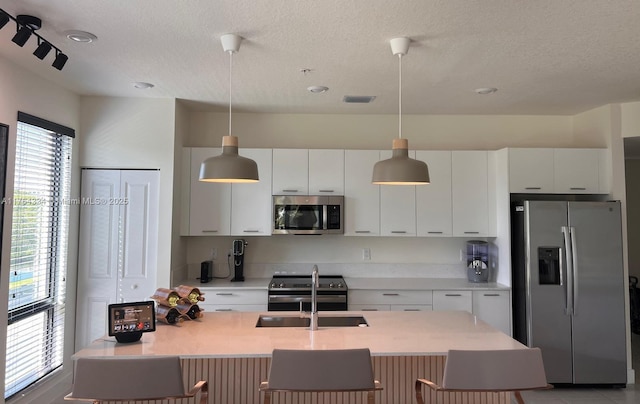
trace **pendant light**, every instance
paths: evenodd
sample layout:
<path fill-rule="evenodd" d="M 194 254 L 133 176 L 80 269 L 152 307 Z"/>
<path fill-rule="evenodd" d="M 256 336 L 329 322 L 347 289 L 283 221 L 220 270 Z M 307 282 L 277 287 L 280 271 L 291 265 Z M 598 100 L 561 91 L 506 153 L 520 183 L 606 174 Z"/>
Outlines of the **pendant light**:
<path fill-rule="evenodd" d="M 408 156 L 408 140 L 402 138 L 402 57 L 408 53 L 410 43 L 410 39 L 405 37 L 392 39 L 390 42 L 393 55 L 397 55 L 399 59 L 399 135 L 398 139 L 394 139 L 392 145 L 392 158 L 377 162 L 374 166 L 372 178 L 372 184 L 389 185 L 420 185 L 429 184 L 430 181 L 427 164 L 422 161 L 413 159 Z"/>
<path fill-rule="evenodd" d="M 224 51 L 229 53 L 229 136 L 223 136 L 222 143 L 222 155 L 207 158 L 202 164 L 200 170 L 199 180 L 205 182 L 238 183 L 250 183 L 259 181 L 258 170 L 256 162 L 252 160 L 238 155 L 238 138 L 232 135 L 231 128 L 231 87 L 232 65 L 233 54 L 238 52 L 242 38 L 233 34 L 227 34 L 220 37 Z"/>

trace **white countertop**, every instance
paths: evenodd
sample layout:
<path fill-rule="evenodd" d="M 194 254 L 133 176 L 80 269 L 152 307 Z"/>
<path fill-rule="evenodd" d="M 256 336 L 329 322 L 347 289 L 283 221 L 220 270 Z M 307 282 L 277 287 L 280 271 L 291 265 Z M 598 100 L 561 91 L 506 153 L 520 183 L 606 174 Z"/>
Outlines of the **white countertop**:
<path fill-rule="evenodd" d="M 472 283 L 463 278 L 376 278 L 372 277 L 364 278 L 357 278 L 345 277 L 348 288 L 354 290 L 361 289 L 382 290 L 386 289 L 405 290 L 509 290 L 509 287 L 495 282 L 481 283 Z M 204 291 L 208 288 L 243 289 L 267 289 L 271 278 L 247 278 L 242 282 L 232 282 L 228 279 L 215 279 L 207 283 L 200 283 L 199 281 L 187 280 L 177 283 L 177 285 L 187 285 L 198 288 Z"/>
<path fill-rule="evenodd" d="M 255 328 L 259 312 L 226 312 L 206 313 L 202 319 L 184 322 L 178 325 L 158 324 L 156 332 L 143 334 L 142 339 L 134 343 L 116 343 L 114 337 L 105 337 L 94 342 L 73 357 L 96 356 L 108 357 L 115 356 L 174 355 L 185 357 L 269 357 L 274 348 L 291 349 L 332 349 L 369 348 L 374 356 L 387 356 L 444 355 L 450 349 L 501 349 L 520 348 L 525 347 L 507 335 L 496 330 L 469 313 L 460 311 L 422 312 L 321 312 L 319 316 L 363 315 L 370 327 L 321 327 L 315 332 L 302 327 Z M 297 316 L 297 312 L 269 312 L 261 314 Z"/>
<path fill-rule="evenodd" d="M 473 283 L 463 278 L 344 278 L 350 290 L 364 289 L 377 290 L 389 289 L 402 290 L 495 290 L 500 289 L 509 291 L 509 287 L 495 282 L 481 283 Z"/>

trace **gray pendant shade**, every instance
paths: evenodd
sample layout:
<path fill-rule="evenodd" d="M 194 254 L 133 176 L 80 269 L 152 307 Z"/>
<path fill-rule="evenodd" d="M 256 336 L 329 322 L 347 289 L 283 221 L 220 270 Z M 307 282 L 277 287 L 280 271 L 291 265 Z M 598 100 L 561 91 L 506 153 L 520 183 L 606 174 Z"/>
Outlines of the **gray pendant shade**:
<path fill-rule="evenodd" d="M 408 155 L 408 141 L 405 139 L 393 139 L 392 158 L 377 162 L 374 166 L 372 178 L 372 183 L 382 185 L 422 185 L 430 183 L 428 168 L 427 164 L 422 161 L 410 158 Z"/>
<path fill-rule="evenodd" d="M 199 179 L 200 181 L 207 182 L 244 183 L 259 182 L 258 169 L 256 162 L 252 160 L 238 155 L 238 146 L 237 137 L 233 136 L 224 136 L 223 141 L 222 154 L 217 156 L 207 158 L 201 165 Z"/>

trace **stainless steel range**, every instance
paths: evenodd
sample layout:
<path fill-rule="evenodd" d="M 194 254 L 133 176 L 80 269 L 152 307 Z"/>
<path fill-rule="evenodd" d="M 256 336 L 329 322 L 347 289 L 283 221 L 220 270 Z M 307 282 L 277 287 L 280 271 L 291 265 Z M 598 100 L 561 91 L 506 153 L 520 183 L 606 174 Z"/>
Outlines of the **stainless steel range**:
<path fill-rule="evenodd" d="M 294 275 L 274 275 L 270 283 L 268 290 L 268 311 L 311 311 L 311 294 L 312 289 L 311 280 L 311 275 L 306 276 Z M 317 309 L 320 311 L 346 311 L 348 307 L 347 302 L 347 297 L 348 287 L 342 276 L 332 275 L 320 275 L 320 281 L 317 291 Z"/>

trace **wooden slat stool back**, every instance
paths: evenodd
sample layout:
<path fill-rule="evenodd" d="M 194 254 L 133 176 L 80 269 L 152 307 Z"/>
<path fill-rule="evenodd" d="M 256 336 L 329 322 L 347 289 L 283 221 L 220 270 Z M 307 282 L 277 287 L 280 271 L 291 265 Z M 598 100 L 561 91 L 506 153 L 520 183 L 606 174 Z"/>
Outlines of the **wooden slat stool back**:
<path fill-rule="evenodd" d="M 459 350 L 449 350 L 445 364 L 444 373 L 441 385 L 425 379 L 417 379 L 415 385 L 416 399 L 419 404 L 424 404 L 422 393 L 422 386 L 426 385 L 435 391 L 454 392 L 514 392 L 516 400 L 519 404 L 524 404 L 520 391 L 551 388 L 547 383 L 540 348 L 524 348 L 522 349 L 498 350 L 479 350 L 475 351 Z"/>
<path fill-rule="evenodd" d="M 208 394 L 208 384 L 205 380 L 197 382 L 189 391 L 185 391 L 180 360 L 179 356 L 159 356 L 157 357 L 131 358 L 80 358 L 76 360 L 74 372 L 74 380 L 71 394 L 66 395 L 64 400 L 92 401 L 96 403 L 111 401 L 155 400 L 187 398 L 200 394 L 200 404 L 207 404 Z"/>
<path fill-rule="evenodd" d="M 264 404 L 271 404 L 271 393 L 276 391 L 283 392 L 344 392 L 367 391 L 367 402 L 371 404 L 375 402 L 374 392 L 382 389 L 378 381 L 374 380 L 371 356 L 369 349 L 361 349 L 325 350 L 289 350 L 275 349 L 272 354 L 268 382 L 262 382 L 259 389 L 264 392 Z"/>

